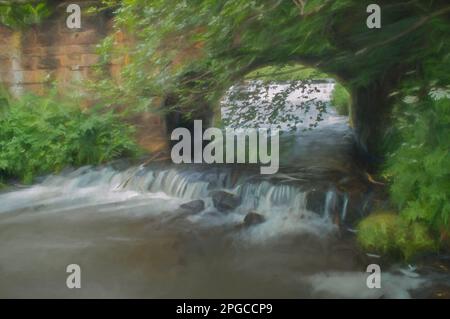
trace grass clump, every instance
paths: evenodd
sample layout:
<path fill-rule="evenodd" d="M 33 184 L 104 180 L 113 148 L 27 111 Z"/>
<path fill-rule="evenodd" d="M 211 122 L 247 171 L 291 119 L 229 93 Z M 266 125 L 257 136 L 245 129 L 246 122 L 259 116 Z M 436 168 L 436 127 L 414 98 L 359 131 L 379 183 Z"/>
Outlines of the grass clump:
<path fill-rule="evenodd" d="M 435 250 L 436 244 L 430 235 L 426 226 L 420 223 L 409 223 L 398 215 L 392 212 L 378 212 L 369 216 L 360 222 L 358 226 L 358 232 L 357 239 L 362 248 L 367 251 L 384 255 L 396 258 L 400 257 L 405 260 L 409 260 L 418 254 L 422 252 Z"/>

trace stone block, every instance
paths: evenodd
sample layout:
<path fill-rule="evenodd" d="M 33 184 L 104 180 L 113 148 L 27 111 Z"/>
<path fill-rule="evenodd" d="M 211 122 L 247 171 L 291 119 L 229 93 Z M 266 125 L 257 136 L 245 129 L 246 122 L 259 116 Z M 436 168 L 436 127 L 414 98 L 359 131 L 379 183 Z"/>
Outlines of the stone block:
<path fill-rule="evenodd" d="M 20 62 L 20 69 L 23 70 L 32 70 L 36 68 L 36 66 L 38 58 L 33 56 L 27 55 L 25 55 L 21 57 Z"/>
<path fill-rule="evenodd" d="M 100 42 L 101 38 L 102 37 L 99 37 L 98 31 L 94 29 L 90 29 L 90 30 L 60 34 L 59 38 L 59 42 L 64 45 L 77 45 L 96 44 Z"/>
<path fill-rule="evenodd" d="M 76 65 L 80 65 L 81 63 L 81 54 L 77 53 L 73 53 L 71 54 L 59 55 L 58 58 L 62 67 L 70 67 Z"/>
<path fill-rule="evenodd" d="M 90 53 L 95 54 L 96 52 L 96 45 L 74 45 L 70 44 L 72 45 L 63 45 L 59 47 L 59 53 L 62 54 L 68 54 L 66 55 L 73 54 L 77 54 L 75 53 L 82 54 L 86 54 Z"/>
<path fill-rule="evenodd" d="M 81 65 L 84 66 L 92 66 L 98 63 L 99 59 L 99 56 L 95 54 L 83 54 L 81 57 Z"/>
<path fill-rule="evenodd" d="M 52 80 L 53 74 L 53 72 L 49 70 L 31 70 L 33 71 L 23 70 L 25 71 L 20 71 L 21 73 L 21 78 L 20 83 L 25 84 L 35 84 L 44 83 L 48 81 Z"/>
<path fill-rule="evenodd" d="M 55 56 L 50 55 L 42 57 L 41 57 L 37 59 L 36 66 L 37 69 L 55 69 L 59 68 L 61 64 L 59 59 Z"/>
<path fill-rule="evenodd" d="M 4 84 L 8 84 L 12 83 L 12 80 L 10 72 L 6 71 L 1 71 L 0 69 L 0 82 Z"/>

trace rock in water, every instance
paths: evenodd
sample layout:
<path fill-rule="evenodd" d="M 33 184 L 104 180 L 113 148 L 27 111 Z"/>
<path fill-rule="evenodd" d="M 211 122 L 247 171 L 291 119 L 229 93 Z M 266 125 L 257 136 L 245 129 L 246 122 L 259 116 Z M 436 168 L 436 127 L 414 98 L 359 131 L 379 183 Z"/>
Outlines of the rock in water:
<path fill-rule="evenodd" d="M 306 209 L 310 211 L 314 212 L 318 214 L 322 214 L 324 210 L 325 206 L 326 196 L 326 192 L 321 190 L 314 190 L 316 189 L 309 191 L 306 195 Z"/>
<path fill-rule="evenodd" d="M 262 215 L 255 212 L 249 212 L 245 217 L 243 222 L 245 227 L 249 227 L 255 225 L 265 222 L 265 217 Z"/>
<path fill-rule="evenodd" d="M 212 193 L 211 194 L 213 202 L 213 203 L 216 209 L 221 212 L 226 212 L 232 210 L 236 208 L 240 205 L 241 201 L 240 197 L 234 194 L 224 191 L 216 191 Z"/>
<path fill-rule="evenodd" d="M 169 216 L 166 218 L 166 222 L 179 220 L 190 216 L 198 213 L 204 210 L 205 206 L 205 204 L 203 200 L 195 200 L 188 202 L 181 205 L 178 208 L 171 212 L 163 212 L 164 214 Z"/>
<path fill-rule="evenodd" d="M 181 208 L 188 211 L 193 214 L 198 213 L 204 210 L 205 209 L 205 205 L 204 201 L 199 199 L 200 200 L 194 200 L 184 204 L 180 205 L 180 209 Z"/>

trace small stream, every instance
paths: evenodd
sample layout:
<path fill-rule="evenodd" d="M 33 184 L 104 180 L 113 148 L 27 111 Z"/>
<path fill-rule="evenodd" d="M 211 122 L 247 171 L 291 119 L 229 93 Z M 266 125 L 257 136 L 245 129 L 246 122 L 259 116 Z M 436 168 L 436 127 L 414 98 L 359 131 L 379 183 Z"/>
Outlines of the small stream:
<path fill-rule="evenodd" d="M 244 165 L 177 165 L 162 162 L 146 165 L 132 164 L 122 161 L 99 167 L 86 167 L 66 170 L 60 174 L 45 177 L 33 186 L 11 190 L 0 194 L 0 297 L 39 298 L 331 298 L 407 298 L 427 295 L 427 289 L 437 284 L 449 285 L 449 273 L 394 264 L 382 270 L 382 289 L 369 289 L 366 285 L 368 263 L 377 263 L 377 257 L 369 256 L 359 250 L 354 240 L 355 222 L 368 213 L 377 198 L 375 191 L 353 160 L 353 134 L 345 118 L 330 112 L 316 130 L 288 135 L 283 142 L 280 172 L 274 175 L 260 175 L 258 168 Z M 66 266 L 78 263 L 82 272 L 82 289 L 67 289 L 66 284 Z"/>

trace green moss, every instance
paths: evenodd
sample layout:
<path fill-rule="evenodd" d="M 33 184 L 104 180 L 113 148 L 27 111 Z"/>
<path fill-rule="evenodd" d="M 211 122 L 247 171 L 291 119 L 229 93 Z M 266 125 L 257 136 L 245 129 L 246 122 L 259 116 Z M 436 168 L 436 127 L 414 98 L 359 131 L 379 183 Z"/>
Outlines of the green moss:
<path fill-rule="evenodd" d="M 365 250 L 385 254 L 389 254 L 393 252 L 393 245 L 395 229 L 397 224 L 398 217 L 391 213 L 377 213 L 379 214 L 374 214 L 362 220 L 358 226 L 358 241 Z"/>
<path fill-rule="evenodd" d="M 397 214 L 390 212 L 379 212 L 373 214 L 361 221 L 358 227 L 358 241 L 362 248 L 367 251 L 389 256 L 394 257 L 401 257 L 407 260 L 424 251 L 433 251 L 436 247 L 435 241 L 431 237 L 425 225 L 418 223 L 410 223 L 406 221 Z"/>

